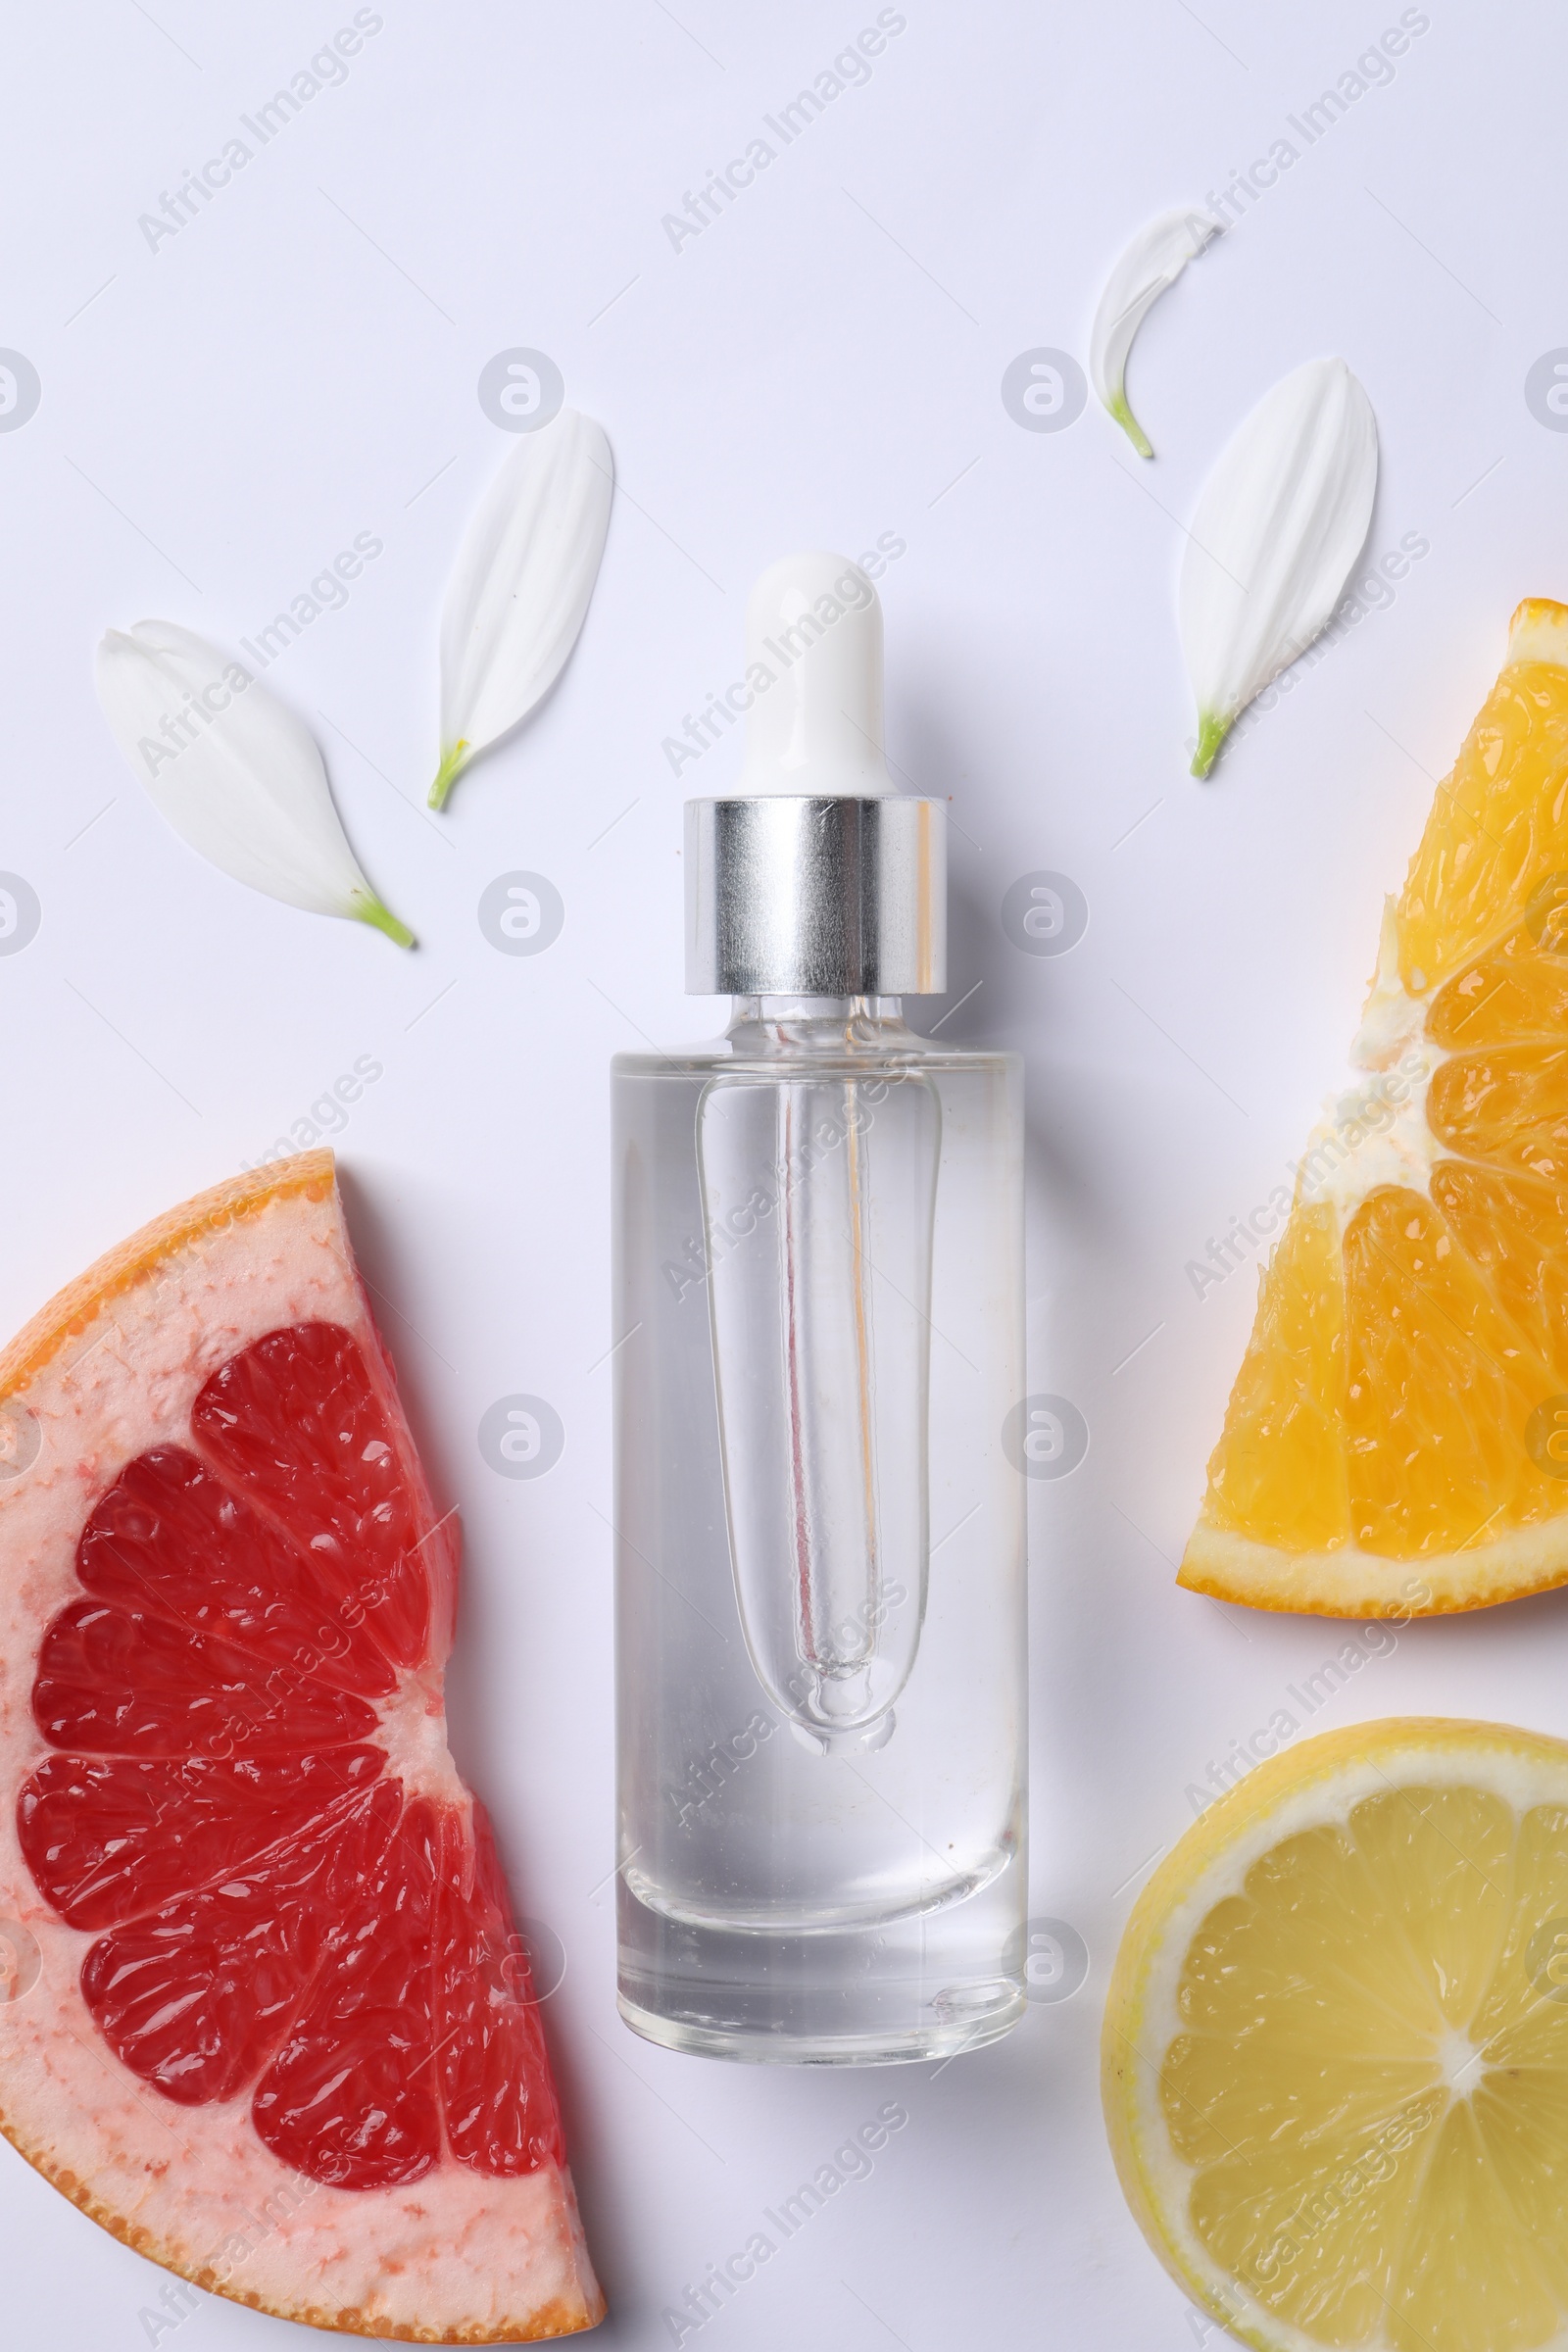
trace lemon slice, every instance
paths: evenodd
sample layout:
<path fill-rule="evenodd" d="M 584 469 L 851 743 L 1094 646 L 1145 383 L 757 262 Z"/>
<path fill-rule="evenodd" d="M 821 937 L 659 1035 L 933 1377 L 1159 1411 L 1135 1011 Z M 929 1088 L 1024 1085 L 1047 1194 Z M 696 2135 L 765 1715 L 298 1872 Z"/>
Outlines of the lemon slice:
<path fill-rule="evenodd" d="M 1261 1765 L 1192 1827 L 1145 1888 L 1124 1936 L 1106 2000 L 1102 2086 L 1112 2153 L 1135 2218 L 1182 2288 L 1247 2343 L 1273 2352 L 1512 2352 L 1568 2346 L 1568 1744 L 1504 1726 L 1405 1718 L 1324 1736 Z"/>

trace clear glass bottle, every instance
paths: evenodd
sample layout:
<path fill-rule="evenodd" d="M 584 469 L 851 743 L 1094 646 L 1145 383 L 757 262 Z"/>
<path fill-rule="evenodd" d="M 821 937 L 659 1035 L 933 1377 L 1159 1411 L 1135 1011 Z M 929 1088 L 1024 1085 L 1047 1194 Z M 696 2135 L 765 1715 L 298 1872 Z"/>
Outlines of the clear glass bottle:
<path fill-rule="evenodd" d="M 742 2059 L 853 2064 L 948 2054 L 994 2039 L 1022 2014 L 1023 1990 L 1025 1683 L 1023 1494 L 1001 1445 L 1004 1417 L 1023 1393 L 1020 1084 L 1015 1058 L 940 1047 L 906 1028 L 896 989 L 942 989 L 945 876 L 941 804 L 889 797 L 880 754 L 880 614 L 866 575 L 827 556 L 790 559 L 760 582 L 749 617 L 753 678 L 807 610 L 842 609 L 771 682 L 766 719 L 753 718 L 742 795 L 688 808 L 689 986 L 735 992 L 726 1036 L 686 1054 L 620 1055 L 614 1065 L 619 1999 L 628 2024 L 669 2047 Z"/>

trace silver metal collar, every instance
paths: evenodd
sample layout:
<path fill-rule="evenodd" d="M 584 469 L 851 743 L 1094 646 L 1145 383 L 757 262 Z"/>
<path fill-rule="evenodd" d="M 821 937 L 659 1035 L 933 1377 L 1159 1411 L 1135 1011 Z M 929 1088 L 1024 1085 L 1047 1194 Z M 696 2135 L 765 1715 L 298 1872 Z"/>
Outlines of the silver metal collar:
<path fill-rule="evenodd" d="M 852 996 L 943 993 L 947 984 L 946 811 L 940 801 L 905 796 L 860 799 L 771 795 L 688 802 L 685 808 L 686 916 L 686 990 L 692 994 Z"/>

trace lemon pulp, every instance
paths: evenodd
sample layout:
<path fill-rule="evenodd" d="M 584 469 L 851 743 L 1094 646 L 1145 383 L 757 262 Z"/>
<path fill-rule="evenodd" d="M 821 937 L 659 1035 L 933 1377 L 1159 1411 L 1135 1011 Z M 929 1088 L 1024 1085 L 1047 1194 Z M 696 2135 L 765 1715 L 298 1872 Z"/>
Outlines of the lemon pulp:
<path fill-rule="evenodd" d="M 1107 2005 L 1104 2082 L 1112 2144 L 1136 2213 L 1181 2282 L 1254 2345 L 1365 2347 L 1367 2352 L 1517 2352 L 1568 2342 L 1568 1746 L 1492 1726 L 1397 1723 L 1318 1740 L 1270 1762 L 1202 1817 L 1162 1867 L 1130 1923 Z"/>

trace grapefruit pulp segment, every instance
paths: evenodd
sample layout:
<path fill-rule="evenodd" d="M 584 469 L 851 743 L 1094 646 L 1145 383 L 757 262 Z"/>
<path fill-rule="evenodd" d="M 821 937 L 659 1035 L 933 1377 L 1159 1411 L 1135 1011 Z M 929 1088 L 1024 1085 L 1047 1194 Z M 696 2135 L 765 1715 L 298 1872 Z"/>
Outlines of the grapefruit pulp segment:
<path fill-rule="evenodd" d="M 24 2155 L 110 2230 L 202 2284 L 318 2327 L 439 2343 L 530 2340 L 592 2326 L 604 2310 L 582 2244 L 545 2044 L 490 1828 L 447 1752 L 441 1678 L 453 1623 L 458 1556 L 455 1520 L 435 1513 L 357 1273 L 324 1152 L 220 1188 L 148 1229 L 44 1311 L 0 1361 L 0 1763 L 12 1799 L 0 1818 L 0 1912 L 37 1954 L 36 1978 L 0 2008 L 0 2125 Z"/>

